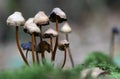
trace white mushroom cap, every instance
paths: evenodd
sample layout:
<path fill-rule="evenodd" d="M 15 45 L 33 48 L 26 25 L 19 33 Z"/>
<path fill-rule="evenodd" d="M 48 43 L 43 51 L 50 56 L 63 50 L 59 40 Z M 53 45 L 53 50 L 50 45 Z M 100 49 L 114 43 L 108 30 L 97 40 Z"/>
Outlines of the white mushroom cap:
<path fill-rule="evenodd" d="M 35 15 L 34 19 L 34 23 L 36 23 L 38 25 L 48 25 L 49 23 L 49 19 L 47 15 L 42 11 L 40 11 Z"/>
<path fill-rule="evenodd" d="M 21 12 L 15 11 L 17 12 L 15 12 L 7 18 L 7 21 L 6 21 L 8 25 L 13 26 L 23 26 L 25 22 L 25 21 L 24 17 L 23 17 Z"/>
<path fill-rule="evenodd" d="M 61 31 L 61 32 L 68 33 L 72 32 L 72 30 L 69 24 L 67 22 L 62 26 Z"/>
<path fill-rule="evenodd" d="M 70 43 L 66 40 L 62 40 L 58 43 L 63 45 L 67 44 L 66 45 Z"/>
<path fill-rule="evenodd" d="M 59 8 L 57 7 L 53 9 L 50 15 L 50 20 L 53 22 L 55 22 L 56 18 L 57 15 L 59 17 L 58 22 L 60 23 L 67 20 L 66 14 Z"/>
<path fill-rule="evenodd" d="M 66 15 L 61 9 L 57 7 L 58 8 L 54 8 L 52 12 L 54 12 L 58 17 L 59 15 L 61 19 L 62 18 L 66 19 Z"/>
<path fill-rule="evenodd" d="M 69 42 L 67 40 L 63 40 L 59 42 L 58 46 L 59 50 L 64 51 L 65 49 L 65 48 L 69 47 Z"/>
<path fill-rule="evenodd" d="M 81 78 L 83 79 L 89 74 L 92 76 L 90 77 L 96 78 L 101 74 L 105 72 L 105 71 L 99 68 L 100 67 L 96 67 L 94 68 L 90 68 L 86 69 L 81 72 Z"/>
<path fill-rule="evenodd" d="M 34 22 L 33 21 L 34 18 L 29 18 L 25 23 L 24 29 L 25 28 L 26 28 L 27 25 Z"/>
<path fill-rule="evenodd" d="M 25 29 L 26 29 L 28 33 L 32 34 L 33 33 L 40 33 L 40 30 L 38 26 L 34 23 L 33 22 L 33 18 L 29 18 L 26 22 L 24 28 Z"/>
<path fill-rule="evenodd" d="M 51 28 L 49 28 L 46 32 L 45 30 L 44 36 L 47 37 L 52 37 L 50 36 L 56 37 L 58 35 L 57 31 L 56 31 Z"/>

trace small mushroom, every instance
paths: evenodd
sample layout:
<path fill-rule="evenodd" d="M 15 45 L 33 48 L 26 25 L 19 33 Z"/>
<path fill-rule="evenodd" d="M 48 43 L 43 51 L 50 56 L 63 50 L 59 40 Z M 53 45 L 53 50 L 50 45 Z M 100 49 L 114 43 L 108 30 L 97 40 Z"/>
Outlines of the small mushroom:
<path fill-rule="evenodd" d="M 50 42 L 52 54 L 51 59 L 52 61 L 53 51 L 53 37 L 59 36 L 58 35 L 58 33 L 54 30 L 51 28 L 50 28 L 46 31 L 45 32 L 43 36 L 43 38 L 50 38 Z"/>
<path fill-rule="evenodd" d="M 99 68 L 100 67 L 97 67 L 93 68 L 88 68 L 82 71 L 81 74 L 81 79 L 87 79 L 85 78 L 89 75 L 93 78 L 97 78 L 102 75 L 108 74 L 107 71 L 105 71 Z"/>
<path fill-rule="evenodd" d="M 70 47 L 69 46 L 69 42 L 67 40 L 63 40 L 59 42 L 58 46 L 59 50 L 64 51 L 64 59 L 62 67 L 63 68 L 66 62 L 66 48 Z"/>
<path fill-rule="evenodd" d="M 52 40 L 53 42 L 53 37 L 56 37 L 58 34 L 56 31 L 51 28 L 50 28 L 46 31 L 45 32 L 43 36 L 43 38 L 50 38 L 50 43 L 52 51 L 53 53 L 53 45 Z"/>
<path fill-rule="evenodd" d="M 33 22 L 39 26 L 41 31 L 40 39 L 42 42 L 42 26 L 44 25 L 48 25 L 49 23 L 49 18 L 43 11 L 39 11 L 35 16 Z"/>
<path fill-rule="evenodd" d="M 23 26 L 25 22 L 25 21 L 24 17 L 23 17 L 21 12 L 15 11 L 17 12 L 15 12 L 7 18 L 7 21 L 6 21 L 8 25 L 16 27 L 16 41 L 18 49 L 22 57 L 22 58 L 27 65 L 28 65 L 28 62 L 24 55 L 20 45 L 19 36 L 18 37 L 19 26 Z"/>
<path fill-rule="evenodd" d="M 68 34 L 72 32 L 72 30 L 69 24 L 67 22 L 65 23 L 64 24 L 61 29 L 61 32 L 65 33 L 66 37 L 66 40 L 69 41 L 69 35 Z M 68 50 L 69 57 L 72 65 L 72 67 L 74 67 L 74 63 L 71 52 L 70 47 L 69 45 Z"/>
<path fill-rule="evenodd" d="M 50 44 L 45 41 L 41 41 L 38 45 L 36 49 L 37 52 L 40 53 L 41 53 L 42 61 L 43 63 L 43 59 L 45 59 L 44 51 L 45 52 L 46 50 L 49 54 L 51 49 L 50 46 Z"/>
<path fill-rule="evenodd" d="M 112 28 L 112 31 L 110 44 L 110 55 L 112 59 L 114 56 L 114 48 L 115 42 L 114 44 L 115 36 L 116 34 L 117 36 L 120 32 L 118 28 L 118 26 L 117 28 L 116 26 Z"/>
<path fill-rule="evenodd" d="M 32 55 L 33 63 L 35 63 L 35 58 L 34 54 L 35 46 L 34 48 L 35 42 L 35 38 L 34 34 L 40 34 L 41 32 L 38 26 L 32 21 L 34 19 L 31 18 L 27 20 L 24 27 L 27 31 L 27 32 L 33 36 L 31 36 L 32 42 Z"/>
<path fill-rule="evenodd" d="M 56 22 L 56 30 L 58 33 L 58 23 L 62 23 L 62 22 L 67 20 L 66 14 L 59 8 L 54 8 L 51 13 L 49 19 L 51 20 L 49 21 Z M 55 45 L 52 57 L 53 62 L 55 59 L 55 57 L 57 49 L 59 38 L 59 36 L 57 36 L 56 39 Z M 59 33 L 57 34 L 59 35 Z"/>
<path fill-rule="evenodd" d="M 26 43 L 22 43 L 21 46 L 23 49 L 23 50 L 27 50 L 26 53 L 26 58 L 27 60 L 28 51 L 32 51 L 32 42 L 28 42 Z"/>
<path fill-rule="evenodd" d="M 69 42 L 67 40 L 63 40 L 59 42 L 58 46 L 59 50 L 63 51 L 67 48 L 69 47 Z"/>

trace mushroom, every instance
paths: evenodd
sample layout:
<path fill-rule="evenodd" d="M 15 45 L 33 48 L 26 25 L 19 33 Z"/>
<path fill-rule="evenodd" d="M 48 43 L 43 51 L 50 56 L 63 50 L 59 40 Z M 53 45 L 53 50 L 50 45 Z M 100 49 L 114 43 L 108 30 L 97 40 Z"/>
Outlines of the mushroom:
<path fill-rule="evenodd" d="M 101 76 L 103 76 L 109 74 L 109 72 L 103 70 L 98 67 L 94 67 L 96 68 L 89 68 L 82 70 L 81 75 L 81 79 L 85 79 L 89 76 L 91 76 L 93 78 L 97 78 Z"/>
<path fill-rule="evenodd" d="M 59 50 L 64 51 L 64 59 L 62 67 L 63 68 L 66 62 L 66 48 L 70 47 L 69 46 L 69 42 L 67 40 L 63 40 L 59 42 L 58 47 Z"/>
<path fill-rule="evenodd" d="M 51 22 L 56 22 L 56 30 L 58 33 L 58 23 L 62 23 L 62 22 L 67 20 L 66 15 L 60 8 L 54 8 L 51 13 L 49 18 Z M 59 37 L 58 39 L 59 35 L 59 32 L 57 38 L 56 36 L 56 41 L 53 53 L 52 57 L 52 61 L 56 60 L 55 59 L 56 52 L 57 50 L 58 43 L 59 39 L 58 41 Z"/>
<path fill-rule="evenodd" d="M 61 32 L 65 33 L 66 37 L 66 40 L 69 41 L 69 35 L 68 34 L 72 32 L 72 30 L 69 24 L 67 22 L 62 26 L 61 31 Z M 68 52 L 70 60 L 71 61 L 72 67 L 74 67 L 74 63 L 71 53 L 70 47 L 68 47 Z"/>
<path fill-rule="evenodd" d="M 18 49 L 22 57 L 22 58 L 27 65 L 28 65 L 28 62 L 24 55 L 20 45 L 19 36 L 18 37 L 19 26 L 23 26 L 25 22 L 25 21 L 24 17 L 23 17 L 21 12 L 15 11 L 17 12 L 15 12 L 7 18 L 7 23 L 8 25 L 16 27 L 16 41 Z"/>
<path fill-rule="evenodd" d="M 40 53 L 41 53 L 42 58 L 42 63 L 44 58 L 45 60 L 45 56 L 43 56 L 42 55 L 44 55 L 44 53 L 46 50 L 49 54 L 51 49 L 50 46 L 50 44 L 45 41 L 41 41 L 38 45 L 36 49 L 37 52 Z"/>
<path fill-rule="evenodd" d="M 52 43 L 53 39 L 52 38 L 57 36 L 58 34 L 56 31 L 51 28 L 50 28 L 46 31 L 45 32 L 43 36 L 43 38 L 50 38 L 50 43 L 52 51 L 53 51 L 53 41 Z"/>
<path fill-rule="evenodd" d="M 21 46 L 23 49 L 23 50 L 27 50 L 26 53 L 26 58 L 27 60 L 28 51 L 32 51 L 32 42 L 25 42 L 27 43 L 22 43 Z"/>
<path fill-rule="evenodd" d="M 45 11 L 40 11 L 35 15 L 34 19 L 34 23 L 36 23 L 40 28 L 41 32 L 40 37 L 40 41 L 42 41 L 42 26 L 44 25 L 48 25 L 49 23 L 49 17 L 43 12 Z M 41 54 L 42 58 L 44 58 L 44 53 Z M 38 56 L 37 55 L 37 57 L 38 57 Z"/>
<path fill-rule="evenodd" d="M 32 58 L 34 64 L 35 62 L 35 58 L 34 53 L 35 47 L 34 49 L 35 42 L 35 38 L 34 34 L 40 34 L 41 32 L 38 26 L 34 23 L 33 22 L 32 20 L 34 19 L 31 18 L 27 20 L 24 27 L 27 31 L 27 32 L 33 36 L 31 36 L 32 42 Z"/>
<path fill-rule="evenodd" d="M 118 35 L 119 34 L 119 30 L 118 27 L 113 27 L 112 30 L 111 42 L 109 43 L 111 43 L 110 46 L 110 55 L 112 59 L 114 56 L 114 45 L 115 35 Z"/>
<path fill-rule="evenodd" d="M 50 24 L 49 23 L 49 19 L 47 15 L 42 11 L 39 11 L 35 16 L 33 22 L 39 26 L 40 26 L 41 33 L 40 38 L 41 42 L 42 40 L 42 26 Z"/>

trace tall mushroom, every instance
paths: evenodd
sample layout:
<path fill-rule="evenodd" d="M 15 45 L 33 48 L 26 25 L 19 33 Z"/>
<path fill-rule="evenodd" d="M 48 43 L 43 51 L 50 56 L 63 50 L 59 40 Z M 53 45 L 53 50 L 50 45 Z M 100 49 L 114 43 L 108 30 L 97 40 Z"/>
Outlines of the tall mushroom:
<path fill-rule="evenodd" d="M 36 23 L 40 28 L 41 32 L 40 37 L 40 41 L 42 41 L 42 26 L 48 25 L 49 23 L 49 19 L 47 15 L 42 11 L 40 11 L 35 15 L 34 19 L 34 23 Z M 41 57 L 44 58 L 44 53 L 41 53 Z M 38 59 L 38 54 L 36 54 L 37 56 Z"/>
<path fill-rule="evenodd" d="M 56 22 L 56 30 L 58 33 L 58 23 L 62 23 L 62 22 L 67 20 L 66 14 L 59 8 L 54 8 L 51 13 L 49 18 L 51 22 Z M 56 41 L 54 49 L 55 50 L 51 53 L 53 53 L 52 57 L 52 61 L 56 60 L 55 59 L 56 51 L 57 51 L 58 41 L 59 37 L 58 39 L 59 35 L 59 32 L 57 38 L 56 36 Z"/>
<path fill-rule="evenodd" d="M 48 25 L 49 23 L 49 19 L 47 15 L 42 11 L 39 11 L 35 16 L 33 22 L 37 24 L 40 28 L 41 32 L 40 39 L 42 42 L 42 26 Z"/>
<path fill-rule="evenodd" d="M 69 41 L 69 35 L 67 34 L 71 33 L 72 30 L 68 23 L 66 22 L 61 29 L 61 32 L 65 33 L 66 37 L 66 40 Z M 68 52 L 72 66 L 73 67 L 74 67 L 74 63 L 71 53 L 70 47 L 68 47 Z"/>
<path fill-rule="evenodd" d="M 67 40 L 63 40 L 59 42 L 58 46 L 59 50 L 64 51 L 64 60 L 62 65 L 62 69 L 63 68 L 66 62 L 66 50 L 69 46 L 69 42 Z"/>
<path fill-rule="evenodd" d="M 23 17 L 21 12 L 15 11 L 17 12 L 15 12 L 7 18 L 7 23 L 8 25 L 16 27 L 16 41 L 18 49 L 22 57 L 22 58 L 27 65 L 28 65 L 28 62 L 24 55 L 20 45 L 19 36 L 18 37 L 19 26 L 23 26 L 25 22 L 25 21 L 24 17 Z"/>
<path fill-rule="evenodd" d="M 24 28 L 25 30 L 26 28 L 27 34 L 28 32 L 31 36 L 32 42 L 32 59 L 34 64 L 35 62 L 35 58 L 34 54 L 35 46 L 34 48 L 35 42 L 35 36 L 33 35 L 39 35 L 41 32 L 38 26 L 33 22 L 33 18 L 29 18 L 26 22 Z"/>
<path fill-rule="evenodd" d="M 112 29 L 112 33 L 110 45 L 110 55 L 112 59 L 114 56 L 114 45 L 115 35 L 118 35 L 119 34 L 119 30 L 118 27 L 113 27 Z"/>

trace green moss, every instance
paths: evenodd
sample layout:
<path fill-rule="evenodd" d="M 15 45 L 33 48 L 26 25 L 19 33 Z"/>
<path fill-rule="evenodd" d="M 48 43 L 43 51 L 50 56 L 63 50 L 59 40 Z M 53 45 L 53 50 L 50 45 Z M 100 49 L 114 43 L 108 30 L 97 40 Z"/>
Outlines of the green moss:
<path fill-rule="evenodd" d="M 101 68 L 102 69 L 106 70 L 110 72 L 111 73 L 103 78 L 104 77 L 100 78 L 97 79 L 107 79 L 109 78 L 112 79 L 116 78 L 114 79 L 120 79 L 120 75 L 119 77 L 120 72 L 120 68 L 116 65 L 114 63 L 110 58 L 110 57 L 106 55 L 101 52 L 93 52 L 92 54 L 91 52 L 89 56 L 88 54 L 88 56 L 85 60 L 85 61 L 81 66 L 81 64 L 71 69 L 65 70 L 60 69 L 62 68 L 54 68 L 53 63 L 49 62 L 48 62 L 44 60 L 44 65 L 40 65 L 36 64 L 32 66 L 25 66 L 21 68 L 13 70 L 9 70 L 1 71 L 0 74 L 0 79 L 79 79 L 80 73 L 83 69 L 91 67 L 96 67 L 96 66 Z M 94 79 L 89 76 L 85 78 L 88 79 Z"/>

